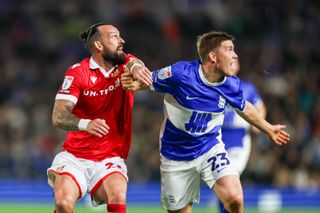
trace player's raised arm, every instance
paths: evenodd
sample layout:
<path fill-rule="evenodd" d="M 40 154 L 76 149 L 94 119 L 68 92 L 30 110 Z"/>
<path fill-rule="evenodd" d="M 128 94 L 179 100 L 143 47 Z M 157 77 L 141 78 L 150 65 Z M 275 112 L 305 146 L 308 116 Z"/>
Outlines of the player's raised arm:
<path fill-rule="evenodd" d="M 126 68 L 132 76 L 134 80 L 138 81 L 140 83 L 146 84 L 147 86 L 151 86 L 152 84 L 152 79 L 150 70 L 147 68 L 141 60 L 134 58 L 132 58 L 128 64 L 127 63 Z"/>
<path fill-rule="evenodd" d="M 257 111 L 251 103 L 247 101 L 246 104 L 245 108 L 243 112 L 238 111 L 238 114 L 242 117 L 248 122 L 267 134 L 272 141 L 277 144 L 280 145 L 288 143 L 290 139 L 290 135 L 284 130 L 286 126 L 282 125 L 273 125 L 266 121 Z"/>
<path fill-rule="evenodd" d="M 134 80 L 133 74 L 130 73 L 127 67 L 124 67 L 125 71 L 121 76 L 121 81 L 123 88 L 123 89 L 131 91 L 135 91 L 145 89 L 149 87 L 151 85 L 148 85 L 142 82 L 137 81 L 139 80 Z M 150 74 L 152 73 L 148 70 Z M 151 83 L 152 85 L 152 82 Z"/>
<path fill-rule="evenodd" d="M 88 131 L 89 133 L 94 135 L 100 137 L 107 134 L 109 130 L 109 127 L 103 119 L 96 119 L 92 120 L 88 119 L 81 119 L 77 118 L 73 113 L 72 115 L 72 109 L 73 109 L 75 105 L 72 101 L 59 99 L 55 101 L 54 107 L 52 115 L 52 122 L 54 126 L 68 131 Z"/>
<path fill-rule="evenodd" d="M 262 102 L 258 105 L 260 106 L 255 106 L 255 108 L 261 117 L 265 119 L 266 117 L 267 112 L 266 107 L 263 101 L 260 101 Z M 254 134 L 256 134 L 260 133 L 260 131 L 257 127 L 253 126 L 251 126 L 251 129 Z"/>

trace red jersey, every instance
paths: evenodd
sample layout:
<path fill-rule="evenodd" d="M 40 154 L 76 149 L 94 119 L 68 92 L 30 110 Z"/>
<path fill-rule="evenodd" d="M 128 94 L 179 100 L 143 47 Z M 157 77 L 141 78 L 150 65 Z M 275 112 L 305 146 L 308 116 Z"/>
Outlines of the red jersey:
<path fill-rule="evenodd" d="M 101 67 L 91 58 L 87 58 L 69 68 L 65 75 L 64 81 L 56 95 L 56 100 L 59 99 L 69 100 L 76 104 L 72 112 L 77 117 L 83 119 L 90 119 L 92 120 L 97 118 L 104 119 L 110 128 L 108 133 L 104 136 L 100 138 L 91 134 L 86 131 L 68 131 L 65 142 L 63 145 L 63 149 L 71 153 L 77 157 L 96 161 L 100 161 L 106 158 L 119 156 L 124 159 L 127 158 L 131 143 L 132 125 L 132 111 L 134 99 L 134 93 L 122 89 L 120 78 L 123 71 L 123 67 L 133 56 L 127 54 L 125 63 L 110 70 L 106 71 Z"/>

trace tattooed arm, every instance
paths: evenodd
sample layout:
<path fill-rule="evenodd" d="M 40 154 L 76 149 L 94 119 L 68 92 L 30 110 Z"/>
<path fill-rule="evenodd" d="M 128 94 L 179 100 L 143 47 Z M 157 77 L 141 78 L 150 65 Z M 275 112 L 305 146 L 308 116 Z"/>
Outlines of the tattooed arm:
<path fill-rule="evenodd" d="M 105 120 L 101 119 L 98 118 L 93 120 L 85 119 L 81 119 L 77 118 L 73 113 L 72 115 L 72 111 L 75 105 L 74 103 L 68 100 L 56 100 L 55 103 L 52 115 L 52 122 L 54 127 L 60 128 L 69 131 L 88 131 L 89 133 L 94 135 L 100 137 L 107 134 L 109 130 L 109 126 L 106 124 Z"/>
<path fill-rule="evenodd" d="M 52 118 L 53 126 L 56 127 L 69 131 L 75 130 L 79 130 L 78 125 L 80 119 L 71 113 L 75 105 L 73 102 L 66 100 L 56 100 L 55 103 L 52 115 Z"/>

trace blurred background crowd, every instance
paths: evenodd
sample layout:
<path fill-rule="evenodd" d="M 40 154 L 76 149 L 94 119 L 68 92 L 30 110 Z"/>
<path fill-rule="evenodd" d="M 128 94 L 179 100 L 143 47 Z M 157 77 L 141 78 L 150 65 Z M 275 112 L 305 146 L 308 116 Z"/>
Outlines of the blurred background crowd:
<path fill-rule="evenodd" d="M 0 170 L 0 179 L 46 179 L 46 170 L 64 141 L 65 132 L 53 128 L 51 124 L 51 115 L 56 91 L 62 82 L 67 68 L 89 55 L 78 35 L 94 22 L 104 21 L 117 26 L 126 42 L 125 50 L 141 58 L 151 70 L 169 65 L 179 60 L 191 60 L 197 57 L 195 45 L 196 36 L 212 30 L 228 32 L 236 37 L 235 43 L 241 66 L 240 77 L 254 83 L 258 88 L 267 107 L 267 119 L 272 123 L 285 123 L 291 135 L 291 144 L 284 146 L 277 146 L 271 143 L 266 136 L 261 134 L 253 138 L 252 151 L 248 166 L 242 177 L 243 184 L 270 184 L 275 186 L 320 187 L 320 6 L 319 1 L 259 0 L 251 1 L 215 0 L 144 0 L 140 1 L 128 0 L 57 0 L 53 1 L 39 0 L 0 0 Z M 135 97 L 133 142 L 127 163 L 131 181 L 159 181 L 159 130 L 163 118 L 162 109 L 162 96 L 148 91 L 138 91 Z"/>

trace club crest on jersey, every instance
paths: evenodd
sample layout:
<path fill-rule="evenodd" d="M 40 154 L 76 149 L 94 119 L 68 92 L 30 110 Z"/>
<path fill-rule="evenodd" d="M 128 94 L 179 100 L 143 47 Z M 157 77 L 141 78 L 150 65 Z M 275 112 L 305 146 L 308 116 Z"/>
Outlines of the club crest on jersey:
<path fill-rule="evenodd" d="M 62 90 L 67 90 L 71 85 L 74 78 L 73 76 L 65 76 L 65 78 L 62 85 Z"/>
<path fill-rule="evenodd" d="M 161 80 L 168 79 L 166 78 L 172 77 L 171 66 L 170 66 L 163 68 L 159 70 L 158 74 L 158 78 Z"/>
<path fill-rule="evenodd" d="M 90 78 L 93 84 L 95 84 L 95 83 L 97 79 L 97 77 L 95 76 L 90 76 Z"/>
<path fill-rule="evenodd" d="M 111 74 L 111 77 L 116 77 L 119 73 L 119 71 L 116 67 L 115 71 Z"/>
<path fill-rule="evenodd" d="M 57 170 L 56 168 L 57 172 L 60 172 L 64 170 L 65 166 L 60 166 L 62 167 L 58 167 Z"/>
<path fill-rule="evenodd" d="M 220 96 L 219 99 L 218 107 L 221 108 L 225 108 L 226 102 L 225 98 L 222 96 Z"/>

